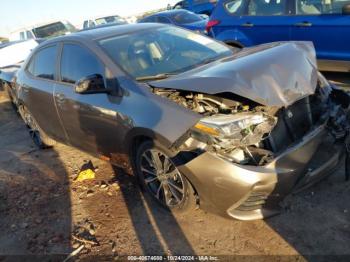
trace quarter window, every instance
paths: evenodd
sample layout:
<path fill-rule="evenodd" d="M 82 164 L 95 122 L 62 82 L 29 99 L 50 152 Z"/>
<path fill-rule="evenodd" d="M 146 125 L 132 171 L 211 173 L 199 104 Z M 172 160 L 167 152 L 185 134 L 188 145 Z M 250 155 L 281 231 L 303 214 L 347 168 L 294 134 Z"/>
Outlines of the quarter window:
<path fill-rule="evenodd" d="M 287 0 L 250 0 L 248 7 L 248 15 L 255 16 L 273 16 L 284 15 L 286 10 L 286 6 Z"/>
<path fill-rule="evenodd" d="M 78 45 L 72 44 L 65 44 L 63 48 L 62 58 L 61 63 L 61 80 L 64 82 L 73 84 L 85 77 L 95 74 L 99 74 L 104 76 L 104 67 L 98 59 L 90 52 L 86 49 Z"/>
<path fill-rule="evenodd" d="M 38 51 L 33 57 L 27 69 L 31 74 L 37 77 L 45 79 L 54 80 L 55 76 L 56 67 L 57 49 L 57 45 L 53 46 L 51 46 Z"/>
<path fill-rule="evenodd" d="M 225 9 L 231 14 L 238 14 L 239 10 L 242 8 L 243 4 L 243 0 L 233 0 L 226 2 L 224 5 Z"/>
<path fill-rule="evenodd" d="M 342 10 L 345 5 L 350 4 L 350 0 L 296 0 L 296 13 L 300 15 L 310 15 L 331 14 L 342 14 Z"/>

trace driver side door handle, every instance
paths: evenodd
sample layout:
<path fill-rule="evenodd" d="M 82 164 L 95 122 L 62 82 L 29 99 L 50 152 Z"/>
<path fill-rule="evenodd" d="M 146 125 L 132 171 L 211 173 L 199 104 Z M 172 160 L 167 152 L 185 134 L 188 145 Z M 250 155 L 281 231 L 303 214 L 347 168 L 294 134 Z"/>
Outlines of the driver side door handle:
<path fill-rule="evenodd" d="M 241 25 L 241 26 L 246 27 L 252 27 L 255 25 L 253 23 L 247 22 L 242 24 Z"/>
<path fill-rule="evenodd" d="M 294 24 L 295 26 L 300 27 L 311 27 L 312 25 L 312 23 L 308 22 L 304 21 L 306 22 L 302 22 Z"/>

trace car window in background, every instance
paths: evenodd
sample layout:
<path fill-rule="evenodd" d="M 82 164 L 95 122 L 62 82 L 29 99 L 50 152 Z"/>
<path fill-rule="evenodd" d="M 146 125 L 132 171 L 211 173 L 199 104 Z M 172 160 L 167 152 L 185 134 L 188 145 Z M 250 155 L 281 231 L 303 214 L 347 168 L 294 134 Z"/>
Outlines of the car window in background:
<path fill-rule="evenodd" d="M 311 14 L 309 15 L 328 14 L 342 14 L 342 9 L 344 5 L 349 4 L 350 4 L 350 0 L 335 0 L 331 1 L 319 0 L 296 0 L 296 13 L 300 15 Z"/>
<path fill-rule="evenodd" d="M 174 74 L 184 72 L 214 60 L 228 56 L 232 54 L 232 50 L 226 46 L 215 41 L 210 38 L 203 36 L 178 28 L 161 27 L 156 29 L 148 30 L 141 32 L 136 32 L 128 35 L 112 37 L 98 42 L 111 58 L 125 71 L 136 79 L 144 77 L 155 76 L 161 74 Z"/>
<path fill-rule="evenodd" d="M 55 73 L 56 69 L 57 47 L 57 45 L 53 46 L 51 46 L 38 51 L 32 58 L 27 68 L 28 71 L 33 75 L 37 77 L 52 80 L 54 80 Z"/>
<path fill-rule="evenodd" d="M 160 16 L 161 17 L 157 17 L 157 22 L 165 24 L 171 24 L 171 22 L 168 18 Z"/>
<path fill-rule="evenodd" d="M 202 18 L 200 16 L 190 12 L 184 11 L 185 12 L 180 12 L 173 16 L 172 19 L 178 24 L 187 24 L 197 22 L 202 20 Z"/>
<path fill-rule="evenodd" d="M 142 24 L 143 23 L 151 23 L 156 22 L 157 17 L 147 17 L 143 19 L 141 19 Z"/>
<path fill-rule="evenodd" d="M 64 44 L 61 61 L 61 80 L 64 82 L 74 84 L 79 80 L 85 77 L 95 74 L 99 74 L 104 76 L 104 67 L 101 63 L 91 52 L 84 48 L 78 45 L 72 44 Z"/>
<path fill-rule="evenodd" d="M 281 15 L 285 14 L 286 8 L 286 4 L 287 0 L 252 0 L 249 2 L 248 9 L 248 15 L 255 16 L 266 16 Z"/>
<path fill-rule="evenodd" d="M 34 27 L 33 32 L 37 39 L 38 38 L 45 38 L 58 36 L 67 34 L 68 33 L 75 32 L 76 30 L 73 25 L 72 25 L 69 23 L 57 22 L 55 23 L 50 24 L 40 27 L 35 28 Z"/>
<path fill-rule="evenodd" d="M 125 19 L 122 18 L 118 16 L 110 16 L 101 18 L 95 20 L 96 24 L 99 25 L 111 23 L 124 23 L 126 22 Z"/>
<path fill-rule="evenodd" d="M 229 1 L 224 4 L 225 9 L 231 14 L 238 14 L 239 12 L 239 11 L 243 5 L 243 0 L 231 0 L 233 1 Z"/>

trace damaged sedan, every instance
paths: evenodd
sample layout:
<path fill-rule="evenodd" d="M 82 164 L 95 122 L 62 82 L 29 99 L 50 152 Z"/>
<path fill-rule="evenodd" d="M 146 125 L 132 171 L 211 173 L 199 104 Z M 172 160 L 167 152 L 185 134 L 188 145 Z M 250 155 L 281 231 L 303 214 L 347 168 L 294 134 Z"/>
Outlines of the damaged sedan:
<path fill-rule="evenodd" d="M 188 211 L 197 206 L 224 215 L 243 220 L 263 219 L 278 213 L 280 203 L 286 195 L 306 187 L 329 175 L 346 153 L 347 136 L 350 127 L 348 113 L 350 100 L 348 95 L 331 84 L 318 72 L 314 48 L 310 42 L 279 42 L 238 50 L 201 35 L 175 27 L 157 24 L 136 24 L 90 30 L 49 40 L 36 48 L 17 74 L 16 88 L 19 111 L 28 126 L 36 144 L 41 147 L 53 146 L 57 140 L 109 161 L 114 165 L 121 165 L 121 159 L 128 159 L 141 185 L 156 202 L 173 211 Z"/>

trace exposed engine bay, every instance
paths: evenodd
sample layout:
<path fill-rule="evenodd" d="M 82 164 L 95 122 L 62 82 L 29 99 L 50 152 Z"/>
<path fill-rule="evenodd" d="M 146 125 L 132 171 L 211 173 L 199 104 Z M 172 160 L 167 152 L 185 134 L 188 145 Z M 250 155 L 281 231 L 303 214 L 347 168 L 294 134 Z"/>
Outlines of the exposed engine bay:
<path fill-rule="evenodd" d="M 287 108 L 264 106 L 250 100 L 228 93 L 214 95 L 167 89 L 153 88 L 153 93 L 167 98 L 186 108 L 203 115 L 203 119 L 182 139 L 178 149 L 185 151 L 198 150 L 198 148 L 215 153 L 221 157 L 238 164 L 259 166 L 266 165 L 287 148 L 298 142 L 308 133 L 320 125 L 326 125 L 335 140 L 344 138 L 350 129 L 349 112 L 350 98 L 345 92 L 332 88 L 326 81 L 321 81 L 313 95 L 302 98 Z"/>

